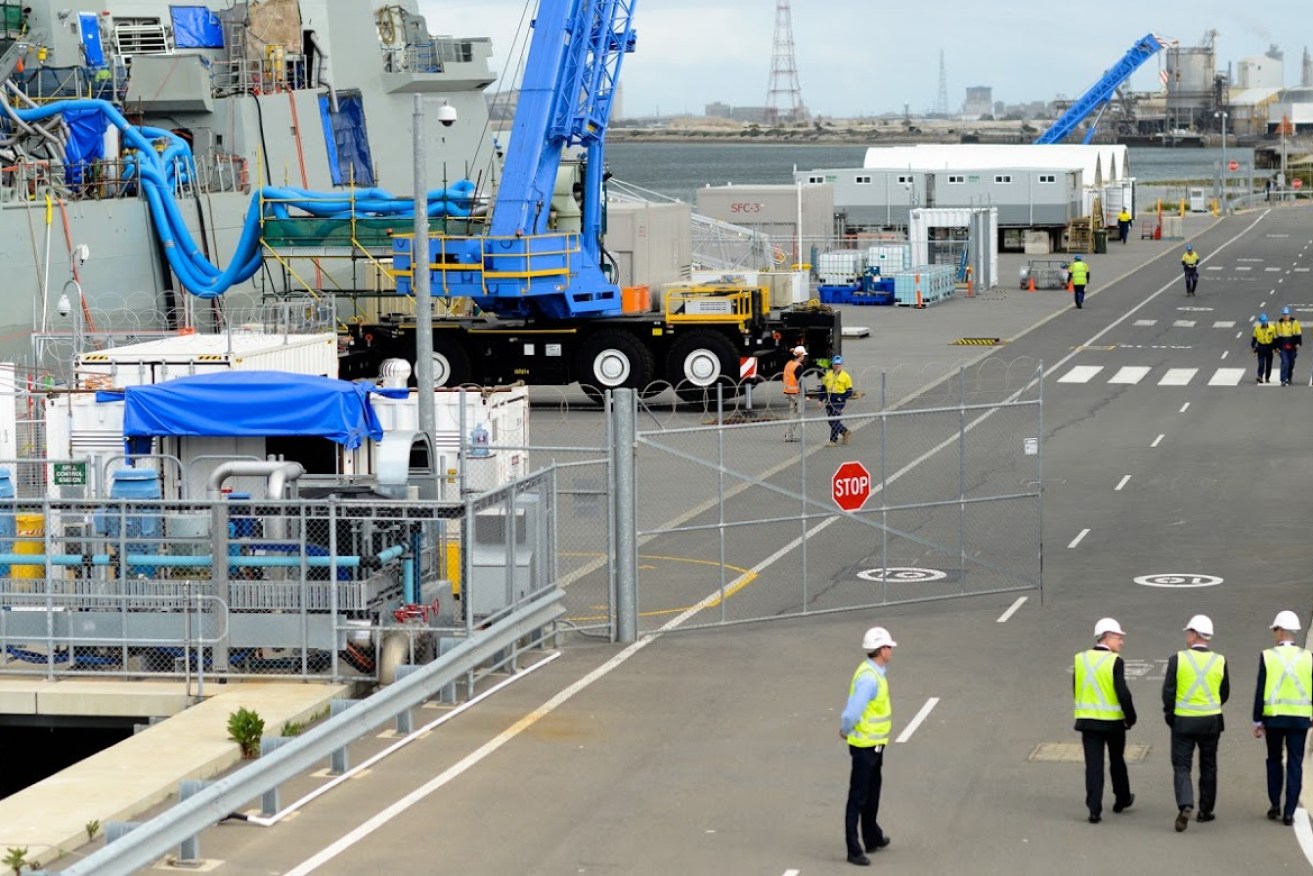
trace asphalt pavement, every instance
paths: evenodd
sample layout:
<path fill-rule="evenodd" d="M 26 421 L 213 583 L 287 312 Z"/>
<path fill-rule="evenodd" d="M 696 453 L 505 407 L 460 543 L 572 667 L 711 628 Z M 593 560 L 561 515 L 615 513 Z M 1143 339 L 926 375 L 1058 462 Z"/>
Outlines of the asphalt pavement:
<path fill-rule="evenodd" d="M 1190 237 L 1204 258 L 1198 297 L 1184 297 L 1176 244 L 1140 240 L 1091 261 L 1095 280 L 1083 311 L 1055 294 L 1020 293 L 1019 303 L 960 302 L 918 325 L 907 311 L 893 313 L 885 344 L 849 348 L 858 369 L 902 368 L 910 392 L 949 372 L 945 336 L 999 334 L 1008 345 L 958 358 L 1044 364 L 1043 589 L 665 635 L 628 647 L 583 643 L 270 829 L 229 822 L 204 834 L 201 848 L 220 874 L 343 874 L 364 871 L 482 874 L 818 874 L 846 872 L 841 826 L 849 756 L 836 728 L 865 627 L 884 623 L 899 643 L 890 669 L 896 741 L 887 752 L 881 820 L 894 840 L 873 862 L 885 873 L 987 873 L 1309 872 L 1298 836 L 1313 840 L 1304 814 L 1296 831 L 1265 819 L 1264 746 L 1248 732 L 1256 665 L 1277 609 L 1313 615 L 1303 489 L 1313 466 L 1306 449 L 1313 420 L 1312 352 L 1303 355 L 1294 387 L 1254 385 L 1247 339 L 1253 315 L 1289 304 L 1313 323 L 1311 208 L 1289 208 L 1193 223 Z M 1216 646 L 1230 660 L 1233 694 L 1220 752 L 1221 788 L 1214 822 L 1175 833 L 1168 740 L 1159 700 L 1164 661 L 1184 644 L 1181 626 L 1197 611 L 1213 616 Z M 1124 656 L 1141 720 L 1128 736 L 1143 758 L 1130 767 L 1135 806 L 1096 825 L 1086 823 L 1079 747 L 1071 716 L 1071 660 L 1105 614 L 1118 618 L 1129 633 Z M 807 553 L 830 580 L 872 553 L 870 540 L 824 533 Z M 756 560 L 781 548 L 778 534 L 762 532 Z M 688 505 L 667 494 L 658 508 L 676 515 Z"/>

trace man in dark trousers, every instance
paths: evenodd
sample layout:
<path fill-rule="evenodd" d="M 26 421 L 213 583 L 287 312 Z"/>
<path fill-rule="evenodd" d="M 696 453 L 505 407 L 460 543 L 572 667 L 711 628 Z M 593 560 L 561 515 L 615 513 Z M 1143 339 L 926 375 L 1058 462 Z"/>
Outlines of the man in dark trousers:
<path fill-rule="evenodd" d="M 1086 804 L 1089 811 L 1089 822 L 1095 824 L 1101 822 L 1103 785 L 1104 748 L 1107 748 L 1114 799 L 1113 811 L 1119 813 L 1130 807 L 1134 802 L 1124 757 L 1126 733 L 1137 721 L 1130 691 L 1125 682 L 1123 662 L 1119 656 L 1126 635 L 1115 619 L 1103 617 L 1095 626 L 1095 645 L 1093 649 L 1076 653 L 1074 661 L 1075 730 L 1081 732 L 1085 759 Z"/>
<path fill-rule="evenodd" d="M 1302 781 L 1302 764 L 1306 740 L 1313 715 L 1313 655 L 1293 642 L 1300 628 L 1299 618 L 1293 611 L 1278 612 L 1272 625 L 1275 647 L 1265 650 L 1260 658 L 1253 713 L 1254 737 L 1267 738 L 1267 781 L 1270 806 L 1266 816 L 1273 821 L 1279 817 L 1286 826 L 1294 825 L 1294 811 L 1299 805 Z M 1284 809 L 1281 804 L 1283 746 L 1286 754 L 1285 785 L 1286 796 Z"/>
<path fill-rule="evenodd" d="M 848 863 L 867 867 L 871 863 L 867 854 L 886 848 L 891 842 L 877 821 L 882 785 L 882 758 L 891 733 L 892 707 L 886 675 L 886 668 L 896 644 L 884 627 L 873 627 L 865 633 L 862 646 L 868 657 L 857 667 L 851 681 L 847 703 L 841 718 L 840 737 L 847 742 L 851 759 L 850 783 L 845 814 L 845 835 Z"/>
<path fill-rule="evenodd" d="M 1083 303 L 1087 286 L 1091 275 L 1088 264 L 1083 261 L 1080 254 L 1075 254 L 1072 262 L 1068 265 L 1069 281 L 1072 286 L 1075 307 L 1079 309 L 1083 308 Z"/>
<path fill-rule="evenodd" d="M 1210 650 L 1209 644 L 1213 634 L 1213 622 L 1205 615 L 1194 615 L 1185 628 L 1187 649 L 1174 654 L 1168 661 L 1162 693 L 1165 720 L 1171 729 L 1171 757 L 1178 814 L 1175 821 L 1175 830 L 1182 833 L 1187 827 L 1194 805 L 1191 771 L 1194 748 L 1198 747 L 1200 765 L 1198 822 L 1209 822 L 1215 819 L 1214 809 L 1217 787 L 1217 754 L 1220 735 L 1224 729 L 1222 706 L 1229 698 L 1229 677 L 1224 656 Z"/>

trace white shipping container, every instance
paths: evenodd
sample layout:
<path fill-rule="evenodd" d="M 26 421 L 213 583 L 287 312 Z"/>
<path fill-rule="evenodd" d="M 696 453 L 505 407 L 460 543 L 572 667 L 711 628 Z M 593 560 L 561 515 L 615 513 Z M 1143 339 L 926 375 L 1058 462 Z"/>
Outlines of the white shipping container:
<path fill-rule="evenodd" d="M 338 374 L 337 336 L 333 333 L 290 335 L 235 332 L 221 335 L 178 335 L 140 343 L 82 353 L 75 360 L 76 384 L 85 388 L 102 388 L 152 384 L 197 374 L 241 370 L 268 370 L 336 378 Z"/>

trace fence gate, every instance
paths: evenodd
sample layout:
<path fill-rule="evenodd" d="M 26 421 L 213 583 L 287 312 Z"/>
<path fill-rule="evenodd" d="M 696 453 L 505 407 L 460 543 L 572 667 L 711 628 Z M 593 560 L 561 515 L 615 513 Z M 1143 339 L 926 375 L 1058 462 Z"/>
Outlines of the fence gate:
<path fill-rule="evenodd" d="M 1042 372 L 1032 361 L 1022 366 L 986 362 L 973 371 L 960 370 L 896 407 L 884 404 L 897 374 L 859 375 L 857 382 L 867 393 L 847 406 L 836 446 L 830 446 L 831 423 L 818 401 L 807 400 L 794 442 L 787 440 L 788 414 L 784 409 L 727 412 L 724 397 L 713 402 L 707 425 L 636 432 L 637 632 L 654 632 L 677 618 L 681 629 L 1041 588 Z"/>

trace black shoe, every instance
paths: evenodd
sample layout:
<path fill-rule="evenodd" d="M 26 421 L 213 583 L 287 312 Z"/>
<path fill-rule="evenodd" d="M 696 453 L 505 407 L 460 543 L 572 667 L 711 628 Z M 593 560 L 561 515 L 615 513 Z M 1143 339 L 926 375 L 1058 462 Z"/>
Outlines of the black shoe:
<path fill-rule="evenodd" d="M 1116 801 L 1112 808 L 1114 813 L 1120 813 L 1129 808 L 1134 804 L 1135 798 L 1135 794 L 1131 794 L 1123 801 Z"/>
<path fill-rule="evenodd" d="M 851 854 L 846 857 L 848 863 L 860 866 L 869 866 L 871 862 L 869 858 L 864 854 Z"/>
<path fill-rule="evenodd" d="M 1266 815 L 1269 820 L 1277 820 L 1280 816 L 1279 807 L 1274 805 L 1267 811 Z"/>
<path fill-rule="evenodd" d="M 877 852 L 888 847 L 891 842 L 889 835 L 885 834 L 880 841 L 874 844 L 870 844 L 866 846 L 865 850 L 868 854 Z"/>
<path fill-rule="evenodd" d="M 1214 813 L 1202 811 L 1198 813 L 1196 820 L 1199 822 L 1204 823 L 1214 821 L 1216 817 Z"/>
<path fill-rule="evenodd" d="M 1101 815 L 1091 814 L 1088 818 L 1089 823 L 1093 824 L 1097 824 L 1101 822 Z"/>
<path fill-rule="evenodd" d="M 1287 826 L 1292 826 L 1294 823 L 1294 815 L 1285 815 L 1282 819 L 1282 823 Z"/>
<path fill-rule="evenodd" d="M 1188 825 L 1189 819 L 1193 811 L 1193 807 L 1184 807 L 1180 809 L 1175 820 L 1175 828 L 1176 832 L 1182 832 L 1186 830 Z"/>

